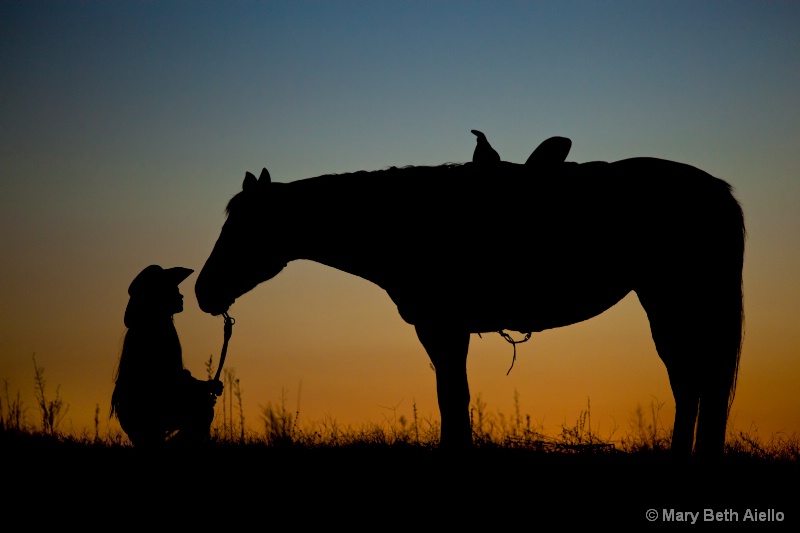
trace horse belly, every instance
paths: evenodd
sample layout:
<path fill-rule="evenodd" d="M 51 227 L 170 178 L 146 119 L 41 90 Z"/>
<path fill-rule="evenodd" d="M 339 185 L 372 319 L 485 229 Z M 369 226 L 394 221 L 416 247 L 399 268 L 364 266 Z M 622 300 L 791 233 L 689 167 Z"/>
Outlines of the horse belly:
<path fill-rule="evenodd" d="M 617 303 L 632 289 L 630 284 L 609 278 L 600 281 L 595 278 L 566 282 L 530 277 L 526 283 L 515 283 L 513 277 L 498 277 L 482 283 L 474 280 L 459 278 L 436 282 L 418 284 L 398 290 L 388 290 L 402 318 L 411 325 L 423 323 L 448 324 L 464 328 L 474 333 L 508 330 L 524 332 L 545 330 L 569 325 L 597 316 Z"/>
<path fill-rule="evenodd" d="M 566 326 L 587 320 L 600 314 L 616 304 L 631 291 L 631 287 L 620 284 L 575 284 L 570 285 L 546 286 L 542 285 L 515 289 L 510 287 L 488 294 L 475 294 L 463 308 L 463 319 L 471 332 L 484 332 L 506 330 L 525 332 L 536 332 Z"/>

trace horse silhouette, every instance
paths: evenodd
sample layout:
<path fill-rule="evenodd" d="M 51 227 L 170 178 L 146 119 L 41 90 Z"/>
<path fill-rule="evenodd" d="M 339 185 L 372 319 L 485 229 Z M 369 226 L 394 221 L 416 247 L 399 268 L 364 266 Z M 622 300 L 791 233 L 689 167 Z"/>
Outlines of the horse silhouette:
<path fill-rule="evenodd" d="M 515 331 L 529 333 L 571 325 L 601 314 L 634 290 L 647 315 L 656 349 L 667 369 L 676 407 L 671 446 L 675 454 L 715 456 L 723 454 L 727 421 L 734 395 L 743 335 L 742 275 L 745 235 L 743 212 L 728 183 L 688 164 L 641 156 L 612 162 L 564 163 L 571 141 L 557 136 L 544 142 L 524 164 L 496 161 L 407 167 L 318 176 L 286 183 L 274 182 L 265 168 L 259 178 L 247 172 L 240 192 L 231 198 L 222 231 L 195 284 L 200 309 L 215 316 L 227 311 L 237 298 L 277 275 L 290 260 L 311 260 L 369 280 L 387 291 L 403 320 L 413 326 L 435 369 L 443 448 L 468 448 L 472 442 L 469 408 L 470 397 L 466 364 L 471 333 Z M 525 253 L 508 255 L 498 245 L 514 240 Z"/>

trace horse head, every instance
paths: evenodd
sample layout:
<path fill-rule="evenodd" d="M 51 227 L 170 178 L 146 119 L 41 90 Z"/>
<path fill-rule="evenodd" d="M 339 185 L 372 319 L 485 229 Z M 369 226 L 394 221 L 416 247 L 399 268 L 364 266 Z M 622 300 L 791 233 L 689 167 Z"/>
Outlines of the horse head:
<path fill-rule="evenodd" d="M 217 315 L 226 312 L 237 298 L 253 289 L 260 283 L 276 276 L 288 263 L 283 255 L 264 252 L 263 241 L 273 236 L 273 241 L 277 240 L 274 229 L 277 225 L 270 222 L 275 219 L 274 213 L 276 184 L 272 184 L 269 173 L 265 167 L 258 179 L 251 173 L 247 172 L 240 192 L 231 199 L 226 209 L 227 218 L 211 254 L 202 268 L 195 285 L 195 291 L 199 306 L 206 313 Z"/>

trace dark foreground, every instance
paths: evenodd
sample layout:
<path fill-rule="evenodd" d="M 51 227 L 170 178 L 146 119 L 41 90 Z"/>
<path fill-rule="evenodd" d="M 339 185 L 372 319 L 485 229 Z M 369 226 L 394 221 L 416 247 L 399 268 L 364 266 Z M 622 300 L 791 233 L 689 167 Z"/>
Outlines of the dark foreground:
<path fill-rule="evenodd" d="M 485 527 L 530 530 L 596 528 L 638 531 L 651 529 L 794 530 L 800 522 L 800 468 L 797 461 L 762 460 L 730 455 L 711 465 L 692 459 L 679 461 L 664 453 L 567 453 L 493 448 L 450 454 L 418 446 L 276 447 L 261 445 L 217 445 L 189 452 L 173 450 L 153 454 L 122 446 L 47 444 L 31 439 L 0 439 L 3 461 L 2 500 L 7 522 L 16 515 L 40 525 L 111 525 L 177 527 L 200 525 L 207 529 L 223 526 L 227 529 L 287 529 L 408 530 L 461 527 L 470 531 Z"/>

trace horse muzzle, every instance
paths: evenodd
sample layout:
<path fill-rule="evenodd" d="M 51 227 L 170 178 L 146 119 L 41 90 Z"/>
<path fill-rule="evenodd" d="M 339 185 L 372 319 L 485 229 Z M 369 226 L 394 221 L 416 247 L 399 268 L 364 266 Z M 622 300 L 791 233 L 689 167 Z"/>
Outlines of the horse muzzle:
<path fill-rule="evenodd" d="M 199 277 L 195 287 L 195 293 L 199 307 L 204 312 L 216 316 L 220 315 L 227 312 L 236 299 L 220 291 L 216 290 L 204 282 L 204 278 Z"/>
<path fill-rule="evenodd" d="M 201 305 L 201 310 L 213 316 L 217 316 L 222 315 L 227 313 L 230 308 L 230 305 L 222 305 L 216 306 L 203 308 Z"/>

